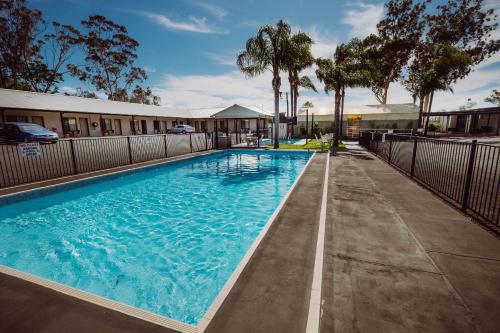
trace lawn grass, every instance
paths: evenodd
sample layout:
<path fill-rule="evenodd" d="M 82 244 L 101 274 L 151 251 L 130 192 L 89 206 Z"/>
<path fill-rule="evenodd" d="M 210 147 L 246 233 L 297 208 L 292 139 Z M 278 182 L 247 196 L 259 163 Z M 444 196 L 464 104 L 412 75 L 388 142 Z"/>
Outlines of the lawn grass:
<path fill-rule="evenodd" d="M 308 140 L 308 143 L 303 145 L 291 144 L 281 144 L 279 145 L 279 149 L 285 149 L 283 150 L 290 149 L 290 150 L 305 149 L 317 150 L 321 149 L 321 144 L 315 139 L 310 139 L 312 140 Z M 343 143 L 339 143 L 339 150 L 343 150 L 345 149 L 345 145 Z M 330 149 L 330 144 L 324 144 L 324 148 L 325 150 Z M 265 147 L 268 149 L 274 149 L 272 144 Z"/>

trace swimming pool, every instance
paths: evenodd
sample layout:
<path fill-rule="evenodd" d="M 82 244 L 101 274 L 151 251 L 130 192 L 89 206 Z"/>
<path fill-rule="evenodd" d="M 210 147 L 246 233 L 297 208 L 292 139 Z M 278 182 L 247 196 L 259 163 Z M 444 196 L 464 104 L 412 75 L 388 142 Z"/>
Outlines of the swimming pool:
<path fill-rule="evenodd" d="M 295 144 L 299 145 L 302 144 L 301 141 L 304 141 L 303 145 L 304 143 L 305 145 L 305 139 L 297 138 L 292 138 L 288 139 L 280 139 L 279 142 L 281 144 Z M 262 139 L 261 141 L 261 145 L 271 145 L 272 143 L 272 139 Z"/>
<path fill-rule="evenodd" d="M 195 326 L 201 319 L 305 166 L 312 155 L 306 152 L 262 152 L 246 151 L 225 151 L 118 174 L 81 181 L 15 196 L 0 198 L 0 264 Z"/>

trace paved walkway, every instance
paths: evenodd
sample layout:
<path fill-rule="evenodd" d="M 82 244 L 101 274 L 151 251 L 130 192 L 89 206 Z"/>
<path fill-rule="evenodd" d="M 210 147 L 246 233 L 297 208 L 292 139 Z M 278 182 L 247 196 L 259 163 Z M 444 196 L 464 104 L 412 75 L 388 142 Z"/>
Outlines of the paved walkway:
<path fill-rule="evenodd" d="M 499 332 L 500 326 L 500 241 L 457 211 L 386 164 L 356 145 L 349 145 L 347 152 L 330 160 L 329 199 L 323 297 L 322 332 Z"/>

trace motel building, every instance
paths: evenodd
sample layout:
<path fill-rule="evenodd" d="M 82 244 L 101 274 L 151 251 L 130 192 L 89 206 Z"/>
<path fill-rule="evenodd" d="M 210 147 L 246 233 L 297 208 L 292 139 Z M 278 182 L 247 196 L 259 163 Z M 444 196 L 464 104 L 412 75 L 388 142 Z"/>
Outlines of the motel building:
<path fill-rule="evenodd" d="M 28 122 L 37 124 L 58 133 L 61 138 L 113 136 L 127 135 L 163 134 L 176 125 L 186 124 L 194 127 L 196 132 L 212 132 L 216 131 L 221 135 L 237 132 L 252 133 L 259 133 L 266 137 L 273 118 L 271 112 L 254 107 L 248 106 L 234 105 L 227 108 L 205 109 L 179 109 L 167 107 L 70 96 L 66 96 L 5 89 L 0 89 L 0 122 Z"/>
<path fill-rule="evenodd" d="M 390 129 L 415 129 L 418 121 L 419 107 L 411 102 L 406 104 L 398 104 L 347 106 L 344 107 L 342 133 L 344 137 L 358 138 L 361 130 Z M 298 132 L 303 131 L 307 128 L 311 134 L 312 126 L 316 126 L 322 133 L 331 132 L 332 124 L 334 120 L 334 106 L 326 107 L 300 108 L 298 116 L 297 125 Z"/>

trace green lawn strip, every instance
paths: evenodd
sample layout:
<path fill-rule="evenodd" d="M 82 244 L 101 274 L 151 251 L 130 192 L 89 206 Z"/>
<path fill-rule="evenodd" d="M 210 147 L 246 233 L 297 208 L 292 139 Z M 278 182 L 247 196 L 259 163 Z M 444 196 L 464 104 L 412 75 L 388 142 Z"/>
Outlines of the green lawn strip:
<path fill-rule="evenodd" d="M 291 150 L 304 149 L 318 150 L 321 149 L 321 144 L 315 139 L 310 139 L 312 140 L 308 140 L 308 143 L 303 145 L 291 144 L 281 144 L 279 145 L 279 149 L 287 150 L 287 149 Z M 339 150 L 343 150 L 345 149 L 345 145 L 341 142 L 339 145 Z M 324 144 L 323 150 L 324 149 L 330 149 L 330 144 Z M 272 145 L 267 145 L 266 148 L 269 149 L 274 149 Z"/>

